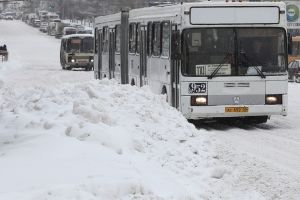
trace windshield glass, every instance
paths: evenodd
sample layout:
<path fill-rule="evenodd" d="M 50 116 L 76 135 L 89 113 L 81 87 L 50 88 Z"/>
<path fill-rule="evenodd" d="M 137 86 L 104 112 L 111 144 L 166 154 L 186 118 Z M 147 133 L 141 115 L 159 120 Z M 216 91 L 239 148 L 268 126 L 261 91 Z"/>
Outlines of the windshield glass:
<path fill-rule="evenodd" d="M 82 48 L 82 52 L 88 53 L 92 53 L 93 51 L 94 45 L 94 41 L 92 37 L 87 37 L 83 39 Z"/>
<path fill-rule="evenodd" d="M 67 52 L 70 53 L 92 53 L 93 51 L 93 38 L 91 37 L 88 37 L 84 38 L 72 38 L 68 40 L 68 45 Z"/>
<path fill-rule="evenodd" d="M 198 29 L 188 29 L 183 31 L 183 64 L 182 71 L 185 76 L 207 76 L 211 77 L 218 76 L 242 76 L 275 75 L 281 73 L 286 73 L 286 55 L 285 32 L 283 29 L 275 28 L 204 28 Z"/>
<path fill-rule="evenodd" d="M 77 34 L 76 33 L 76 29 L 69 29 L 65 30 L 65 35 Z"/>

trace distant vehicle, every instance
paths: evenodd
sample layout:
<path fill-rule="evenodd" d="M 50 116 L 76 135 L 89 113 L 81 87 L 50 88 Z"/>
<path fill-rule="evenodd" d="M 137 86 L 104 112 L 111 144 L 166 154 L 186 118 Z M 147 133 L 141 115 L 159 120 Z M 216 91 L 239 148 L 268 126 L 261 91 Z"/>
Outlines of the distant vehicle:
<path fill-rule="evenodd" d="M 62 68 L 63 69 L 70 70 L 74 68 L 85 68 L 85 70 L 92 70 L 94 65 L 94 59 L 93 55 L 94 49 L 94 36 L 90 34 L 71 34 L 73 35 L 69 35 L 62 37 L 61 41 L 60 56 L 60 60 Z"/>
<path fill-rule="evenodd" d="M 63 36 L 74 34 L 78 33 L 77 32 L 77 29 L 74 27 L 64 27 L 63 30 Z"/>
<path fill-rule="evenodd" d="M 50 21 L 55 19 L 59 19 L 59 15 L 55 13 L 48 13 L 45 15 L 45 19 L 49 24 Z"/>
<path fill-rule="evenodd" d="M 9 15 L 8 15 L 4 17 L 6 18 L 4 19 L 9 20 L 13 20 L 13 16 Z"/>
<path fill-rule="evenodd" d="M 54 20 L 50 20 L 50 22 L 48 24 L 47 31 L 48 35 L 53 36 L 57 35 L 56 34 L 56 25 L 62 22 L 61 21 L 60 19 L 52 19 Z"/>
<path fill-rule="evenodd" d="M 62 21 L 63 22 L 57 23 L 56 22 L 55 33 L 55 38 L 61 38 L 63 35 L 63 31 L 65 27 L 70 27 L 70 24 Z"/>
<path fill-rule="evenodd" d="M 40 31 L 46 33 L 47 32 L 48 24 L 47 22 L 43 21 L 42 21 L 39 29 Z"/>
<path fill-rule="evenodd" d="M 93 34 L 93 30 L 91 29 L 85 29 L 81 30 L 77 30 L 77 34 Z"/>
<path fill-rule="evenodd" d="M 36 27 L 40 27 L 41 23 L 41 21 L 37 19 L 35 19 L 33 23 L 33 26 Z"/>
<path fill-rule="evenodd" d="M 38 19 L 37 15 L 35 13 L 32 13 L 28 14 L 28 17 L 26 23 L 27 23 L 32 26 L 34 26 L 34 23 L 36 19 Z"/>
<path fill-rule="evenodd" d="M 290 62 L 288 66 L 288 75 L 289 81 L 295 82 L 299 83 L 300 81 L 300 60 L 296 60 L 291 62 Z"/>
<path fill-rule="evenodd" d="M 42 16 L 46 16 L 48 13 L 48 11 L 47 11 L 42 10 L 38 11 L 38 16 L 40 19 L 40 21 Z"/>
<path fill-rule="evenodd" d="M 84 30 L 86 28 L 82 25 L 76 24 L 71 25 L 78 30 Z"/>
<path fill-rule="evenodd" d="M 6 46 L 7 45 L 2 45 L 4 46 L 0 46 L 0 61 L 3 62 L 8 60 L 8 52 Z"/>

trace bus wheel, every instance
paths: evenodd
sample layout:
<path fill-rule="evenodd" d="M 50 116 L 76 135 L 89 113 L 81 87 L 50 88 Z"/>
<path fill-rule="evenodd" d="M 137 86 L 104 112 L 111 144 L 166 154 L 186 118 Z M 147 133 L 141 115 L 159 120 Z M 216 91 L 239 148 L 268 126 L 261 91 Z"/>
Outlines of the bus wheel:
<path fill-rule="evenodd" d="M 133 78 L 131 81 L 131 86 L 134 86 L 135 84 L 135 82 Z"/>
<path fill-rule="evenodd" d="M 68 70 L 72 70 L 72 67 L 68 66 L 66 66 L 65 69 Z"/>
<path fill-rule="evenodd" d="M 64 62 L 62 65 L 62 69 L 65 70 L 66 70 L 66 64 Z"/>
<path fill-rule="evenodd" d="M 161 94 L 166 95 L 166 102 L 168 102 L 168 97 L 167 90 L 166 86 L 163 86 L 161 92 Z"/>

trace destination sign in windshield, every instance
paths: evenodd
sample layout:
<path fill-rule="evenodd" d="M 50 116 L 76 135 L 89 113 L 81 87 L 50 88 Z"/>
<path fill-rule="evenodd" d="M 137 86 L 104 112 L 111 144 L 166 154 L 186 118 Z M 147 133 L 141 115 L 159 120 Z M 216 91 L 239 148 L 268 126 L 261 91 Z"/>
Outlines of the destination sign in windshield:
<path fill-rule="evenodd" d="M 191 7 L 190 22 L 192 24 L 279 24 L 279 7 Z"/>

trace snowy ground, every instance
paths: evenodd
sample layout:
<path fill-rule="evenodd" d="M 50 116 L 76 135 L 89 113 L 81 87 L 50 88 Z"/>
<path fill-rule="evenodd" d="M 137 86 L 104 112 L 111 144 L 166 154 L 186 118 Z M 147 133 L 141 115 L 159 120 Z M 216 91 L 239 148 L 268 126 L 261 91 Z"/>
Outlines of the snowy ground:
<path fill-rule="evenodd" d="M 161 96 L 151 94 L 147 87 L 139 88 L 118 84 L 113 81 L 105 80 L 99 81 L 93 80 L 93 73 L 84 71 L 62 71 L 59 62 L 59 40 L 48 36 L 21 22 L 15 21 L 0 21 L 0 43 L 6 43 L 10 53 L 8 63 L 0 63 L 0 200 L 37 200 L 86 199 L 90 200 L 107 199 L 152 199 L 209 199 L 216 200 L 220 199 L 253 200 L 267 199 L 300 200 L 300 125 L 298 117 L 300 112 L 300 101 L 297 97 L 300 90 L 300 84 L 289 84 L 289 117 L 274 117 L 267 124 L 256 126 L 233 126 L 217 124 L 206 125 L 196 128 L 185 120 L 177 111 L 166 104 Z"/>

